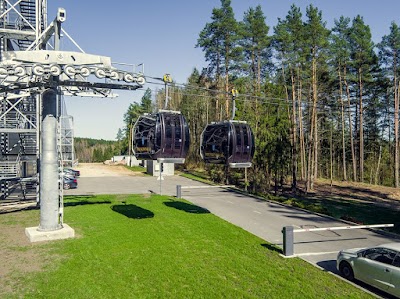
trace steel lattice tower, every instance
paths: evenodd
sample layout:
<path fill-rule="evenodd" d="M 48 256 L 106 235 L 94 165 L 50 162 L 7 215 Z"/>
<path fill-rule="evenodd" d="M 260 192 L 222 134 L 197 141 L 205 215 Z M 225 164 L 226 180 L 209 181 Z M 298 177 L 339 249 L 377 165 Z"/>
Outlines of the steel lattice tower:
<path fill-rule="evenodd" d="M 40 112 L 37 91 L 33 92 L 29 89 L 15 90 L 1 94 L 0 109 L 0 182 L 3 199 L 10 199 L 13 192 L 17 190 L 22 192 L 14 192 L 14 195 L 21 195 L 25 198 L 29 190 L 36 194 L 35 188 L 37 177 L 37 163 L 39 152 L 39 125 Z M 32 44 L 45 30 L 47 23 L 47 0 L 1 0 L 0 5 L 0 61 L 3 61 L 7 53 L 14 51 L 27 51 Z M 6 86 L 13 82 L 23 81 L 27 78 L 1 73 L 0 78 L 1 84 Z M 35 45 L 37 49 L 45 49 L 46 45 Z M 18 73 L 18 68 L 13 70 Z"/>

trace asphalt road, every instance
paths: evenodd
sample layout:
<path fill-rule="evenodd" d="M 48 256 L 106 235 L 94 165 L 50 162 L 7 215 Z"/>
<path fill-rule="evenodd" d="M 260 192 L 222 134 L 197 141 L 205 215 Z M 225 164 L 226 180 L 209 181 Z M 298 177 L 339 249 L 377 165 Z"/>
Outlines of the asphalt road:
<path fill-rule="evenodd" d="M 182 190 L 182 197 L 196 205 L 209 210 L 213 214 L 244 229 L 270 243 L 283 247 L 282 227 L 291 226 L 295 228 L 314 228 L 348 226 L 348 224 L 326 217 L 321 216 L 275 203 L 262 200 L 235 192 L 225 188 L 190 188 Z M 391 237 L 367 229 L 357 229 L 353 230 L 327 231 L 294 233 L 294 251 L 295 255 L 327 271 L 337 274 L 335 262 L 338 251 L 347 248 L 375 246 L 380 244 L 399 241 Z M 79 189 L 65 191 L 65 195 L 112 194 L 152 193 L 161 193 L 165 195 L 176 195 L 176 185 L 189 186 L 208 186 L 198 182 L 178 176 L 167 177 L 161 182 L 155 177 L 86 177 L 79 178 Z"/>
<path fill-rule="evenodd" d="M 161 183 L 158 177 L 146 176 L 114 176 L 112 177 L 102 176 L 100 177 L 82 177 L 78 178 L 78 188 L 64 191 L 64 195 L 87 195 L 94 194 L 92 195 L 101 194 L 133 194 L 154 193 L 166 195 L 170 195 L 172 196 L 176 195 L 176 185 L 194 185 L 199 186 L 203 184 L 178 176 L 165 176 Z"/>

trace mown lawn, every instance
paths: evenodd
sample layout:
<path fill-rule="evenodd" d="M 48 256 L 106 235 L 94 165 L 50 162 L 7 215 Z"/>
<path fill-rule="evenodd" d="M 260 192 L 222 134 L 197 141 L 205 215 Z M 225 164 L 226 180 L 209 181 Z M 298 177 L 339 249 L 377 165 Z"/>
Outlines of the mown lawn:
<path fill-rule="evenodd" d="M 45 249 L 51 261 L 45 269 L 27 274 L 13 273 L 13 279 L 18 281 L 15 292 L 5 297 L 32 298 L 372 298 L 371 296 L 330 274 L 322 271 L 297 258 L 285 259 L 280 256 L 278 250 L 259 238 L 211 214 L 206 210 L 183 201 L 176 201 L 170 197 L 157 195 L 147 196 L 138 195 L 118 196 L 65 197 L 65 222 L 75 229 L 78 238 L 27 246 L 26 250 Z M 39 210 L 19 212 L 26 225 L 35 226 L 39 220 Z M 18 213 L 0 215 L 0 227 L 15 224 Z"/>

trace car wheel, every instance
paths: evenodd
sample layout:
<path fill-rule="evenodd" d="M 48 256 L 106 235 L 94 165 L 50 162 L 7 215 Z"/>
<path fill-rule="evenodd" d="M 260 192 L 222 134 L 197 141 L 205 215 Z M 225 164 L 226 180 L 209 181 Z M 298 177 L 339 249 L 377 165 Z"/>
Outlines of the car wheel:
<path fill-rule="evenodd" d="M 352 280 L 354 280 L 354 273 L 351 266 L 348 262 L 341 262 L 339 268 L 340 271 L 343 277 L 351 281 Z"/>
<path fill-rule="evenodd" d="M 68 183 L 64 183 L 64 187 L 63 185 L 64 189 L 68 190 L 69 188 L 70 190 L 70 185 Z"/>

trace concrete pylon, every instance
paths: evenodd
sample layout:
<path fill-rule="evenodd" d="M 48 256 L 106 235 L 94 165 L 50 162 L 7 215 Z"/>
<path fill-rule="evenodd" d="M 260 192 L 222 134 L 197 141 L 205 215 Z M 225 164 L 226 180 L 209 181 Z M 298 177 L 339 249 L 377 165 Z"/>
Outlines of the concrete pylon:
<path fill-rule="evenodd" d="M 40 159 L 40 176 L 39 174 L 40 182 L 40 220 L 39 231 L 53 231 L 61 228 L 59 210 L 59 184 L 58 180 L 59 176 L 58 169 L 57 142 L 57 120 L 53 115 L 49 114 L 42 120 L 41 141 L 42 147 Z"/>
<path fill-rule="evenodd" d="M 39 184 L 40 190 L 39 194 L 40 206 L 40 223 L 38 227 L 34 227 L 26 228 L 25 232 L 31 242 L 46 241 L 50 240 L 71 238 L 74 237 L 74 230 L 65 224 L 61 223 L 60 218 L 60 207 L 59 188 L 63 187 L 59 182 L 59 178 L 57 144 L 57 92 L 51 88 L 43 92 L 42 97 L 43 110 L 42 111 L 41 139 L 40 162 Z"/>

